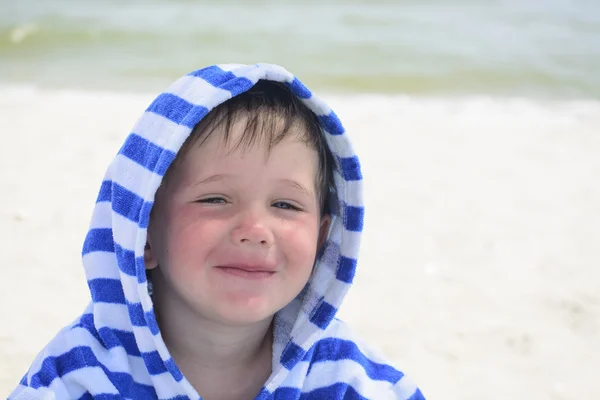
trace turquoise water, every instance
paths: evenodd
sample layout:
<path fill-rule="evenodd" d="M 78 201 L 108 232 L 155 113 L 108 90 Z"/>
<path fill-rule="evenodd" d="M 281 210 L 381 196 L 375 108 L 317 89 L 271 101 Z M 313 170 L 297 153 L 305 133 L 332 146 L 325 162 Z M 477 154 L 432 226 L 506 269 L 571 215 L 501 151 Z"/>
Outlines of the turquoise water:
<path fill-rule="evenodd" d="M 198 67 L 221 62 L 272 62 L 284 65 L 312 87 L 337 92 L 397 93 L 446 95 L 479 94 L 572 98 L 600 98 L 600 4 L 597 0 L 493 1 L 456 0 L 358 1 L 214 1 L 175 0 L 85 1 L 0 0 L 0 83 L 32 84 L 41 86 L 120 90 L 158 90 L 180 75 Z"/>

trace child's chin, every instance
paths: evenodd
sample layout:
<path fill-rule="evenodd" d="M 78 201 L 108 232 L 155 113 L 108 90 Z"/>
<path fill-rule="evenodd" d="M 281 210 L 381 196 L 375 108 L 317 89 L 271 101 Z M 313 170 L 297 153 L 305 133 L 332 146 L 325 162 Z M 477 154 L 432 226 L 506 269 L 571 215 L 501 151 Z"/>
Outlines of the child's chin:
<path fill-rule="evenodd" d="M 242 296 L 235 298 L 227 297 L 221 298 L 221 302 L 213 309 L 218 319 L 225 324 L 238 326 L 249 325 L 271 320 L 276 312 L 280 310 L 284 305 L 280 299 L 275 299 L 265 296 L 250 296 L 244 298 Z"/>
<path fill-rule="evenodd" d="M 253 312 L 241 313 L 238 312 L 234 313 L 227 313 L 220 316 L 221 321 L 228 325 L 237 326 L 246 326 L 255 324 L 267 321 L 270 321 L 273 317 L 274 313 L 269 312 L 265 312 L 259 313 Z"/>
<path fill-rule="evenodd" d="M 272 319 L 277 310 L 270 307 L 243 306 L 239 307 L 219 310 L 219 319 L 228 325 L 241 326 L 245 326 L 267 321 Z"/>

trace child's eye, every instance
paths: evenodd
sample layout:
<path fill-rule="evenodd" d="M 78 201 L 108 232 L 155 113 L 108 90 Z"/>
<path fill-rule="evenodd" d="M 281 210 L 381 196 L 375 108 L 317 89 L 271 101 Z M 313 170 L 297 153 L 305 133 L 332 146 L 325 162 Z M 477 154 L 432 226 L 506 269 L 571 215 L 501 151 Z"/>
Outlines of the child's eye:
<path fill-rule="evenodd" d="M 210 204 L 222 204 L 226 203 L 226 200 L 224 198 L 220 197 L 208 197 L 210 198 L 206 198 L 198 200 L 199 203 Z"/>
<path fill-rule="evenodd" d="M 280 201 L 273 204 L 274 207 L 286 210 L 298 211 L 302 211 L 301 210 L 300 208 L 289 203 L 289 202 Z"/>

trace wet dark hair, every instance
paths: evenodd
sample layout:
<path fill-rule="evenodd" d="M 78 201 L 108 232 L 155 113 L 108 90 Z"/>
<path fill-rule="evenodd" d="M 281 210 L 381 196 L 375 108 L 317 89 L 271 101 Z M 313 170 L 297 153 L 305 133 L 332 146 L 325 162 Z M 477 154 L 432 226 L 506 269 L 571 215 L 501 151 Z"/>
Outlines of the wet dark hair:
<path fill-rule="evenodd" d="M 232 151 L 238 148 L 247 149 L 256 144 L 267 144 L 269 151 L 280 142 L 293 135 L 311 148 L 317 151 L 319 163 L 315 183 L 322 215 L 331 213 L 328 200 L 337 198 L 334 180 L 334 172 L 337 168 L 334 156 L 328 146 L 319 121 L 316 115 L 292 93 L 288 87 L 282 83 L 264 80 L 260 80 L 247 91 L 224 102 L 213 109 L 197 124 L 179 152 L 173 164 L 166 173 L 163 183 L 168 183 L 169 172 L 177 168 L 178 161 L 195 145 L 201 146 L 215 131 L 223 132 L 225 143 L 229 144 L 232 126 L 243 118 L 246 122 L 244 132 L 231 147 Z M 290 132 L 291 127 L 301 128 Z"/>

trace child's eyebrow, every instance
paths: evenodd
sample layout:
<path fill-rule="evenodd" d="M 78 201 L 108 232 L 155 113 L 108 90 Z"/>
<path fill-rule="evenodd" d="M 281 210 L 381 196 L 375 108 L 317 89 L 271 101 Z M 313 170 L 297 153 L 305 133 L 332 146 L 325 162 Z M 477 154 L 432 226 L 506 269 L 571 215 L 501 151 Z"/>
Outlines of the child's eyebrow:
<path fill-rule="evenodd" d="M 193 186 L 195 186 L 214 182 L 222 180 L 226 180 L 227 178 L 231 178 L 231 176 L 227 174 L 215 174 L 193 184 Z"/>
<path fill-rule="evenodd" d="M 313 197 L 313 192 L 309 190 L 297 181 L 290 179 L 283 178 L 278 181 L 297 190 L 309 197 Z"/>

